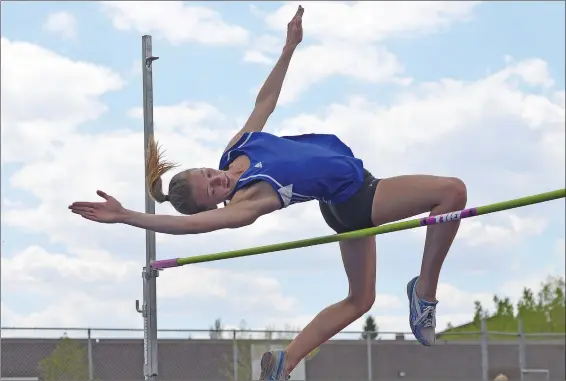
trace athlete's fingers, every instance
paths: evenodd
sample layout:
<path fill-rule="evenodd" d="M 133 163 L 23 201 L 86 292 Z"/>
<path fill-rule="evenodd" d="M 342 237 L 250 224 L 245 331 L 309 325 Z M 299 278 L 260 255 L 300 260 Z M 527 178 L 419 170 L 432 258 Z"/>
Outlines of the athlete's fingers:
<path fill-rule="evenodd" d="M 68 207 L 70 208 L 85 207 L 89 207 L 93 208 L 99 203 L 87 202 L 74 202 Z"/>
<path fill-rule="evenodd" d="M 98 195 L 106 200 L 107 200 L 112 196 L 110 196 L 101 190 L 97 190 L 97 193 Z"/>
<path fill-rule="evenodd" d="M 70 209 L 74 212 L 92 213 L 94 213 L 95 209 L 93 207 L 87 206 L 76 206 Z"/>
<path fill-rule="evenodd" d="M 97 215 L 93 213 L 85 212 L 73 211 L 73 213 L 78 215 L 86 219 L 88 219 L 94 221 L 100 221 L 100 219 Z"/>
<path fill-rule="evenodd" d="M 82 215 L 80 216 L 88 220 L 92 221 L 99 222 L 99 218 L 98 220 L 95 216 L 91 215 Z"/>
<path fill-rule="evenodd" d="M 100 220 L 100 218 L 93 213 L 77 211 L 71 211 L 76 214 L 77 214 L 83 218 L 87 219 L 88 220 L 99 222 Z"/>

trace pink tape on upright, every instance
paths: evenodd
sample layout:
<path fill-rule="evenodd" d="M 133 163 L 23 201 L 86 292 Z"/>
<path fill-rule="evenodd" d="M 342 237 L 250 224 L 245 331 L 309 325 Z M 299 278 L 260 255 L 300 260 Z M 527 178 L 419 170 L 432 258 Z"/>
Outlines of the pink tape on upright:
<path fill-rule="evenodd" d="M 156 269 L 160 269 L 176 267 L 178 266 L 177 262 L 177 258 L 172 258 L 174 259 L 169 259 L 156 261 L 152 263 L 152 268 Z"/>

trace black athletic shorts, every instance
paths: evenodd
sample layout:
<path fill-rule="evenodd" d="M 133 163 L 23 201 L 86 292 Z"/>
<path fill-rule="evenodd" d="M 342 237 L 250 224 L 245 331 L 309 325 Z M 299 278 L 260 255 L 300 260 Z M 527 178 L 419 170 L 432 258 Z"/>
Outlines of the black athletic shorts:
<path fill-rule="evenodd" d="M 379 180 L 373 176 L 370 172 L 364 169 L 364 180 L 362 185 L 358 192 L 345 202 L 338 204 L 327 204 L 323 202 L 319 202 L 319 206 L 324 219 L 329 226 L 338 233 L 340 233 L 374 227 L 371 217 L 373 201 L 375 190 Z"/>

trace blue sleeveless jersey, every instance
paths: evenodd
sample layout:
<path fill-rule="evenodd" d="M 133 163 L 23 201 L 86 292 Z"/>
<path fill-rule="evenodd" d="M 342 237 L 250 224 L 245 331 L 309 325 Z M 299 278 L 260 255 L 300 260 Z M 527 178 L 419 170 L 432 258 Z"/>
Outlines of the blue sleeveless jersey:
<path fill-rule="evenodd" d="M 346 201 L 360 189 L 364 178 L 364 170 L 362 160 L 355 158 L 350 148 L 333 135 L 321 134 L 310 134 L 280 137 L 264 132 L 245 133 L 220 159 L 219 169 L 226 170 L 229 164 L 239 156 L 244 155 L 250 159 L 250 166 L 241 176 L 233 193 L 245 186 L 258 181 L 268 182 L 278 194 L 283 208 L 292 204 L 312 200 L 317 200 L 330 204 L 340 203 Z"/>

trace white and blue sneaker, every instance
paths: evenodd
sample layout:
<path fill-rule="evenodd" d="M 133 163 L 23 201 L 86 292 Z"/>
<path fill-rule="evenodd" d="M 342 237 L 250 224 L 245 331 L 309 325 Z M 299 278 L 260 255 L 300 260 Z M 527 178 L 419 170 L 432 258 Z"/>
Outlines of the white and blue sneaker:
<path fill-rule="evenodd" d="M 286 356 L 286 352 L 283 350 L 274 350 L 263 353 L 261 360 L 261 369 L 260 380 L 289 380 L 290 376 L 284 377 Z"/>
<path fill-rule="evenodd" d="M 425 346 L 432 346 L 435 342 L 436 337 L 435 333 L 436 321 L 436 306 L 439 301 L 431 302 L 426 301 L 419 298 L 416 292 L 416 287 L 419 277 L 417 276 L 407 283 L 407 294 L 409 301 L 410 310 L 409 321 L 412 332 L 419 343 Z"/>

